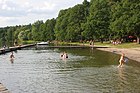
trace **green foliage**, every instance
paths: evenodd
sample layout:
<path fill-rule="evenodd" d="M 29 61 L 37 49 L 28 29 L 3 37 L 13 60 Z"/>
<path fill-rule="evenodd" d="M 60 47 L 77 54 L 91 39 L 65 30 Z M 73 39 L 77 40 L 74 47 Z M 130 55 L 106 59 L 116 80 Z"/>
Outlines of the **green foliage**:
<path fill-rule="evenodd" d="M 54 27 L 55 29 L 56 20 L 54 19 L 50 19 L 52 20 L 47 20 L 43 26 L 43 32 L 42 37 L 44 41 L 46 41 L 51 40 L 51 41 L 55 39 L 54 33 L 55 35 Z"/>
<path fill-rule="evenodd" d="M 57 40 L 66 41 L 77 41 L 81 39 L 82 39 L 82 34 L 83 30 L 82 29 L 83 24 L 86 23 L 87 19 L 86 19 L 89 13 L 89 2 L 86 1 L 88 0 L 84 0 L 83 4 L 79 4 L 71 8 L 65 10 L 61 10 L 57 19 L 56 18 L 55 34 Z"/>
<path fill-rule="evenodd" d="M 55 34 L 56 40 L 65 40 L 66 33 L 65 32 L 67 28 L 66 28 L 68 24 L 67 25 L 68 17 L 66 17 L 70 15 L 67 8 L 66 10 L 65 10 L 62 10 L 60 11 L 58 16 L 56 20 L 55 30 Z"/>
<path fill-rule="evenodd" d="M 24 30 L 26 31 L 21 31 L 18 35 L 18 39 L 22 41 L 27 40 L 28 40 L 28 35 L 30 34 L 30 30 Z"/>
<path fill-rule="evenodd" d="M 123 0 L 119 2 L 118 2 L 112 6 L 111 13 L 112 11 L 112 17 L 110 25 L 110 29 L 116 33 L 116 35 L 120 36 L 118 37 L 123 37 L 127 35 L 134 35 L 138 37 L 139 39 L 140 35 L 139 31 L 140 27 L 140 4 L 139 0 Z"/>
<path fill-rule="evenodd" d="M 109 28 L 110 18 L 110 9 L 109 2 L 106 0 L 91 0 L 90 10 L 90 14 L 88 18 L 87 25 L 91 25 L 87 28 L 91 31 L 90 33 L 90 37 L 93 38 L 99 39 L 106 38 L 108 37 L 108 33 L 109 29 L 108 26 Z M 89 33 L 89 31 L 86 32 Z"/>
<path fill-rule="evenodd" d="M 51 40 L 70 41 L 89 40 L 94 39 L 103 41 L 105 38 L 106 40 L 113 39 L 120 39 L 129 36 L 129 35 L 136 36 L 137 38 L 138 43 L 139 43 L 140 37 L 140 30 L 139 32 L 140 26 L 140 4 L 139 0 L 92 0 L 89 2 L 86 0 L 84 0 L 82 4 L 78 4 L 73 7 L 64 10 L 60 10 L 58 17 L 55 19 L 47 19 L 45 23 L 42 21 L 37 21 L 32 24 L 27 25 L 23 25 L 0 28 L 0 46 L 7 45 L 10 43 L 9 46 L 12 46 L 15 40 L 26 41 L 24 40 L 29 41 L 29 40 L 34 41 L 46 41 Z"/>
<path fill-rule="evenodd" d="M 42 32 L 40 28 L 40 27 L 43 23 L 43 21 L 36 21 L 36 22 L 32 24 L 32 34 L 33 40 L 37 41 L 42 39 L 41 38 L 40 35 L 41 37 L 41 32 Z"/>

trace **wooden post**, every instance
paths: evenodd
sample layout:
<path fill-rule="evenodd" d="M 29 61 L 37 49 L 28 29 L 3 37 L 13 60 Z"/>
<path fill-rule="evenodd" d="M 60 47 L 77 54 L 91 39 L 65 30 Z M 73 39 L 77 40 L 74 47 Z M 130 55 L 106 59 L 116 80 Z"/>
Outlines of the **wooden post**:
<path fill-rule="evenodd" d="M 137 43 L 140 44 L 140 37 L 137 36 Z"/>

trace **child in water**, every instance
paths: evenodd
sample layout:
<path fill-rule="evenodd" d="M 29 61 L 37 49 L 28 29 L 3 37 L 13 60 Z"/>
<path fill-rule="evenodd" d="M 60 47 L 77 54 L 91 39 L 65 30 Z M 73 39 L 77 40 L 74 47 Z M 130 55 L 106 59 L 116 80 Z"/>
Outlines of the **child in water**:
<path fill-rule="evenodd" d="M 119 61 L 120 65 L 119 63 L 118 67 L 122 67 L 125 61 L 124 57 L 124 53 L 122 53 Z"/>

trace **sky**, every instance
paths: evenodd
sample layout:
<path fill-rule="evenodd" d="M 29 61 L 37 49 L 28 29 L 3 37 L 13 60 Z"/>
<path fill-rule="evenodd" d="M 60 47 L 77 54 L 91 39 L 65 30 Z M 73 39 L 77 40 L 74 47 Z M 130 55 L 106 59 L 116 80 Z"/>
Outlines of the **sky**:
<path fill-rule="evenodd" d="M 69 8 L 74 6 L 78 4 L 80 4 L 85 0 L 0 0 L 0 27 L 12 26 L 21 25 L 26 25 L 30 23 L 33 23 L 38 20 L 43 20 L 44 22 L 48 19 L 56 18 L 57 17 L 60 10 Z M 89 1 L 91 0 L 86 0 Z"/>

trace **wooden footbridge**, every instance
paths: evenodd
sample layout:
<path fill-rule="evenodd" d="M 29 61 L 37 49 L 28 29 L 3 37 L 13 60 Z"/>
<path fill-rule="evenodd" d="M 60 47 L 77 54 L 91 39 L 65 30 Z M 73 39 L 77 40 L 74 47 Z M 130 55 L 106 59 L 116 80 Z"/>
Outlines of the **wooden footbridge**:
<path fill-rule="evenodd" d="M 17 46 L 6 48 L 4 48 L 0 49 L 0 54 L 2 54 L 13 51 L 19 50 L 23 48 L 34 46 L 38 47 L 37 48 L 41 47 L 50 48 L 106 48 L 108 47 L 100 46 L 95 46 L 81 45 L 75 45 L 61 46 L 57 46 L 43 45 L 29 44 L 25 45 Z"/>
<path fill-rule="evenodd" d="M 84 45 L 57 45 L 53 46 L 47 45 L 37 45 L 37 47 L 41 47 L 50 48 L 108 48 L 105 46 L 99 46 L 95 45 L 97 46 Z"/>
<path fill-rule="evenodd" d="M 25 45 L 17 46 L 5 48 L 0 49 L 0 54 L 2 54 L 13 51 L 22 49 L 23 48 L 34 46 L 36 45 L 34 44 L 29 44 Z"/>

